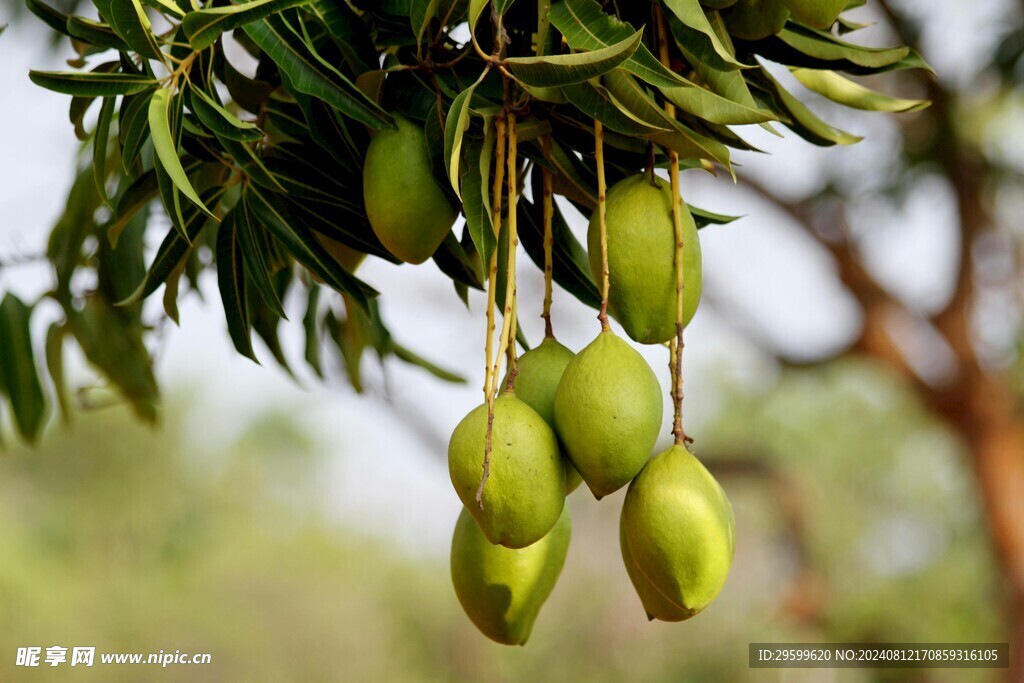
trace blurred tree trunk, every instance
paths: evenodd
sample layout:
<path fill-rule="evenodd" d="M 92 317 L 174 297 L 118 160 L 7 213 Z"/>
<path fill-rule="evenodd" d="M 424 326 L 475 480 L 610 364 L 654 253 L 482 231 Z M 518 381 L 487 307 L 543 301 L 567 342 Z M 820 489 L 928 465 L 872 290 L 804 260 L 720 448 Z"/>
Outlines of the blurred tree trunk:
<path fill-rule="evenodd" d="M 916 116 L 929 118 L 930 128 L 919 121 L 910 124 L 932 132 L 925 142 L 915 138 L 915 154 L 924 156 L 939 167 L 955 192 L 962 246 L 955 290 L 945 309 L 928 319 L 921 318 L 885 289 L 870 273 L 843 223 L 841 200 L 816 197 L 800 202 L 788 201 L 750 179 L 748 187 L 786 212 L 823 245 L 835 259 L 841 280 L 863 308 L 864 324 L 859 337 L 847 353 L 868 354 L 905 376 L 929 407 L 959 435 L 969 451 L 1003 580 L 1005 618 L 1011 649 L 1011 663 L 1007 680 L 1024 682 L 1024 410 L 1006 375 L 987 372 L 979 359 L 971 333 L 972 306 L 975 300 L 975 269 L 971 252 L 979 237 L 998 229 L 989 212 L 990 182 L 1000 170 L 963 135 L 963 123 L 955 121 L 958 94 L 925 73 L 918 77 L 933 103 L 932 107 Z M 915 373 L 894 323 L 927 324 L 943 337 L 955 356 L 955 373 L 940 384 L 929 383 Z M 918 29 L 892 4 L 883 0 L 880 4 L 894 30 L 906 44 L 919 48 Z M 1022 264 L 1014 264 L 1019 277 Z"/>

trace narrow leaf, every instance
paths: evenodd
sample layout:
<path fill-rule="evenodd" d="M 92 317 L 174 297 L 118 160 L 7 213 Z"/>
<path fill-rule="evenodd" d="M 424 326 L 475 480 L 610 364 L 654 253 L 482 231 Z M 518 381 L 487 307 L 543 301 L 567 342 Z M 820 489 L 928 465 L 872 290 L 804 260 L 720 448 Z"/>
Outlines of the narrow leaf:
<path fill-rule="evenodd" d="M 641 44 L 643 32 L 639 31 L 607 47 L 588 51 L 561 55 L 507 58 L 504 65 L 518 80 L 532 87 L 555 87 L 582 82 L 595 78 L 616 68 L 634 55 Z"/>
<path fill-rule="evenodd" d="M 928 100 L 915 100 L 895 98 L 867 88 L 832 71 L 796 68 L 791 71 L 799 82 L 809 89 L 831 100 L 848 107 L 865 110 L 888 112 L 909 112 L 921 110 L 931 105 Z"/>
<path fill-rule="evenodd" d="M 246 26 L 246 32 L 288 77 L 295 89 L 302 93 L 321 99 L 344 114 L 375 129 L 392 128 L 394 124 L 389 114 L 368 98 L 340 72 L 317 59 L 304 44 L 279 21 L 269 18 Z"/>
<path fill-rule="evenodd" d="M 246 297 L 246 284 L 244 263 L 235 227 L 236 209 L 228 213 L 218 227 L 216 245 L 216 259 L 218 284 L 230 337 L 237 351 L 242 355 L 257 362 L 251 343 L 250 326 Z"/>
<path fill-rule="evenodd" d="M 157 80 L 149 77 L 133 74 L 85 72 L 49 72 L 32 70 L 29 74 L 30 80 L 39 86 L 59 93 L 87 97 L 103 97 L 134 94 L 158 86 Z"/>
<path fill-rule="evenodd" d="M 241 27 L 287 9 L 305 4 L 310 0 L 255 0 L 251 2 L 189 12 L 182 21 L 182 26 L 194 50 L 204 50 L 214 43 L 222 33 Z"/>
<path fill-rule="evenodd" d="M 0 372 L 4 379 L 0 384 L 9 398 L 16 425 L 22 436 L 28 441 L 33 443 L 37 441 L 46 419 L 46 401 L 36 367 L 30 331 L 31 309 L 13 294 L 7 293 L 0 305 L 0 347 L 3 351 L 0 355 Z"/>
<path fill-rule="evenodd" d="M 217 220 L 215 215 L 205 206 L 190 182 L 178 155 L 176 142 L 171 132 L 170 113 L 174 98 L 168 90 L 158 89 L 153 93 L 148 112 L 148 118 L 155 152 L 160 164 L 178 190 L 210 217 Z"/>

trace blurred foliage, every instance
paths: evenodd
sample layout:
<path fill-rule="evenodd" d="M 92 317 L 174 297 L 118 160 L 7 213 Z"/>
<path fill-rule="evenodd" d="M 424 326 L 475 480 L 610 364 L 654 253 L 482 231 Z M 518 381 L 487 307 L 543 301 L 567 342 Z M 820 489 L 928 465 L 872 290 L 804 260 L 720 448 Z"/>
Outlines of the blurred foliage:
<path fill-rule="evenodd" d="M 201 452 L 173 400 L 160 434 L 139 427 L 124 409 L 81 415 L 73 434 L 51 429 L 37 451 L 14 449 L 0 463 L 0 653 L 0 679 L 8 680 L 17 646 L 94 645 L 101 651 L 181 651 L 213 653 L 213 665 L 142 668 L 146 680 L 204 681 L 447 680 L 729 681 L 747 679 L 746 643 L 765 640 L 964 641 L 997 640 L 995 572 L 972 487 L 955 442 L 897 382 L 868 363 L 850 362 L 813 370 L 787 371 L 758 395 L 726 375 L 704 399 L 727 407 L 702 432 L 698 448 L 730 489 L 741 532 L 734 571 L 716 608 L 684 624 L 648 623 L 626 579 L 615 539 L 621 493 L 599 504 L 585 496 L 573 496 L 574 539 L 565 571 L 526 648 L 504 648 L 484 639 L 462 615 L 448 580 L 447 547 L 400 548 L 381 527 L 332 518 L 323 447 L 283 414 L 263 415 L 219 452 Z M 992 681 L 993 671 L 839 670 L 834 681 Z M 36 671 L 42 680 L 139 681 L 138 666 L 93 666 Z M 820 671 L 788 671 L 787 681 L 820 681 Z M 440 527 L 455 523 L 443 511 L 421 510 Z M 762 479 L 764 472 L 788 486 L 774 486 Z M 781 680 L 775 671 L 760 680 Z"/>

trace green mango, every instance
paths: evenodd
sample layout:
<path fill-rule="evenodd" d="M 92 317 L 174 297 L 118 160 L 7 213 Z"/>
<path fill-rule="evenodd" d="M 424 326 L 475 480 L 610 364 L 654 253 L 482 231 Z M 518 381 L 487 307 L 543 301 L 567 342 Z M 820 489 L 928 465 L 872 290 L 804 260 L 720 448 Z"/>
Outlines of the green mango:
<path fill-rule="evenodd" d="M 680 621 L 698 614 L 719 594 L 728 576 L 734 555 L 735 543 L 734 517 L 731 505 L 719 483 L 687 448 L 676 445 L 652 458 L 629 487 L 623 506 L 620 523 L 620 541 L 624 564 L 649 618 L 667 621 Z"/>
<path fill-rule="evenodd" d="M 815 28 L 826 30 L 830 28 L 847 5 L 849 0 L 783 0 L 795 19 Z"/>
<path fill-rule="evenodd" d="M 738 38 L 752 41 L 764 39 L 781 31 L 789 17 L 790 12 L 783 0 L 740 0 L 723 16 L 729 33 Z"/>
<path fill-rule="evenodd" d="M 518 359 L 518 372 L 515 384 L 515 395 L 536 411 L 548 424 L 554 428 L 554 401 L 556 390 L 566 367 L 575 355 L 572 351 L 552 338 L 545 338 L 539 346 L 530 350 Z M 582 483 L 582 479 L 569 460 L 564 457 L 566 472 L 566 495 L 570 494 Z M 503 387 L 508 378 L 503 379 Z"/>
<path fill-rule="evenodd" d="M 675 229 L 672 218 L 672 194 L 670 184 L 662 179 L 639 173 L 619 181 L 608 191 L 606 208 L 607 244 L 610 279 L 609 310 L 633 341 L 649 344 L 666 342 L 676 335 Z M 697 310 L 702 292 L 702 258 L 696 226 L 684 202 L 682 208 L 684 250 L 683 255 L 684 292 L 683 309 L 683 324 L 687 326 Z M 599 218 L 595 212 L 590 221 L 588 232 L 588 249 L 591 268 L 598 283 L 602 276 Z"/>
<path fill-rule="evenodd" d="M 647 614 L 649 620 L 657 619 L 672 622 L 681 621 L 693 616 L 694 612 L 682 608 L 672 603 L 653 586 L 640 571 L 633 559 L 625 539 L 624 526 L 620 523 L 620 544 L 621 552 L 627 573 L 636 591 Z"/>
<path fill-rule="evenodd" d="M 554 407 L 556 430 L 570 460 L 597 499 L 619 489 L 638 474 L 650 456 L 662 424 L 662 394 L 657 378 L 642 356 L 626 342 L 610 331 L 604 331 L 569 362 L 556 392 Z"/>
<path fill-rule="evenodd" d="M 539 612 L 557 582 L 566 558 L 571 535 L 571 520 L 567 509 L 563 511 L 553 529 L 539 541 L 523 549 L 511 549 L 491 544 L 464 507 L 457 522 L 451 548 L 451 574 L 456 595 L 464 610 L 476 627 L 487 637 L 499 643 L 510 645 L 523 645 L 527 642 Z"/>
<path fill-rule="evenodd" d="M 431 163 L 423 128 L 396 114 L 394 118 L 398 129 L 377 131 L 370 142 L 364 162 L 363 175 L 363 193 L 366 212 L 375 234 L 389 251 L 403 261 L 415 264 L 422 263 L 431 257 L 446 237 L 458 215 L 432 174 Z"/>
<path fill-rule="evenodd" d="M 478 406 L 461 421 L 452 434 L 448 451 L 450 477 L 457 493 L 491 543 L 520 549 L 541 539 L 556 523 L 563 509 L 565 496 L 565 469 L 555 433 L 539 414 L 511 393 L 504 393 L 495 400 L 489 475 L 483 494 L 483 510 L 475 498 L 482 474 L 488 416 L 486 404 Z"/>
<path fill-rule="evenodd" d="M 701 0 L 700 4 L 709 9 L 718 10 L 724 9 L 730 7 L 735 4 L 737 0 Z"/>

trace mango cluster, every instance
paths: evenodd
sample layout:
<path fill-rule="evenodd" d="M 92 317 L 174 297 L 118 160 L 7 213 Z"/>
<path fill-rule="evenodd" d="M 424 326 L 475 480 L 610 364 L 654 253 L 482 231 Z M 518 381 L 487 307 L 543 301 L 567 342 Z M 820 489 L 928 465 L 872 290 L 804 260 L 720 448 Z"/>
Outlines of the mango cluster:
<path fill-rule="evenodd" d="M 630 344 L 607 328 L 577 355 L 551 337 L 521 357 L 513 388 L 496 397 L 491 418 L 486 404 L 476 407 L 454 429 L 448 448 L 449 473 L 463 506 L 452 541 L 451 572 L 456 594 L 469 618 L 488 637 L 503 644 L 525 644 L 542 605 L 550 595 L 566 561 L 572 525 L 564 499 L 582 480 L 598 500 L 628 485 L 618 533 L 626 569 L 648 617 L 671 622 L 686 619 L 703 610 L 720 592 L 731 566 L 735 543 L 732 507 L 720 485 L 692 453 L 679 444 L 651 458 L 663 421 L 662 391 L 654 371 Z M 668 184 L 653 175 L 628 176 L 608 191 L 606 207 L 606 241 L 610 279 L 610 311 L 634 342 L 661 344 L 676 334 L 675 228 L 672 217 L 672 194 Z M 684 325 L 693 317 L 700 299 L 701 259 L 697 230 L 684 205 Z M 590 223 L 589 246 L 595 278 L 601 279 L 600 233 L 596 218 Z M 478 500 L 490 418 L 489 476 Z"/>

